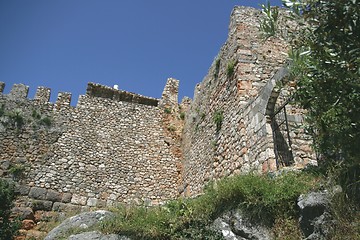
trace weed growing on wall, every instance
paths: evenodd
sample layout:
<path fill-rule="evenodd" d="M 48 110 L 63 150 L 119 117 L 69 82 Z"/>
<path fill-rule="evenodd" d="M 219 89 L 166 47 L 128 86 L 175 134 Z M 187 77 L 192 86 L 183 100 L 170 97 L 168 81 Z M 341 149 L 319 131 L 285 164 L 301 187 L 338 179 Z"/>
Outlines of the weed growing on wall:
<path fill-rule="evenodd" d="M 19 180 L 23 178 L 25 170 L 25 166 L 22 164 L 13 164 L 15 165 L 11 165 L 9 169 L 9 173 L 12 175 L 14 180 Z"/>
<path fill-rule="evenodd" d="M 180 114 L 180 119 L 183 120 L 185 119 L 185 114 L 186 113 L 182 112 Z"/>
<path fill-rule="evenodd" d="M 217 79 L 219 74 L 221 61 L 220 58 L 217 58 L 215 62 L 214 77 L 215 81 Z"/>
<path fill-rule="evenodd" d="M 227 77 L 229 78 L 233 77 L 233 76 L 235 72 L 235 68 L 236 62 L 235 60 L 231 60 L 228 62 L 227 69 Z"/>
<path fill-rule="evenodd" d="M 5 108 L 5 104 L 2 104 L 0 108 L 0 124 L 5 128 L 15 129 L 15 130 L 19 131 L 26 127 L 30 126 L 34 129 L 32 130 L 37 130 L 43 126 L 47 127 L 51 127 L 52 123 L 52 120 L 50 116 L 44 116 L 39 113 L 35 110 L 33 110 L 29 112 L 28 109 L 24 108 L 18 108 L 11 110 Z"/>
<path fill-rule="evenodd" d="M 165 108 L 164 111 L 166 114 L 171 114 L 172 110 L 171 108 Z"/>
<path fill-rule="evenodd" d="M 216 111 L 213 116 L 213 119 L 216 126 L 216 130 L 217 132 L 220 131 L 222 125 L 223 119 L 223 112 L 221 111 Z"/>

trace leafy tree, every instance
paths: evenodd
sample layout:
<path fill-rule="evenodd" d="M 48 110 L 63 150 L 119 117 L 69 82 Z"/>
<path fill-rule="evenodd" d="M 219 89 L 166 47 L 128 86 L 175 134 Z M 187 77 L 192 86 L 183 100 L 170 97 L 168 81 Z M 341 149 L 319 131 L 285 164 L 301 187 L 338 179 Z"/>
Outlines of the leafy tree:
<path fill-rule="evenodd" d="M 338 180 L 350 196 L 360 199 L 360 148 L 360 0 L 283 0 L 284 6 L 291 10 L 289 19 L 297 21 L 301 27 L 290 37 L 290 44 L 291 50 L 289 56 L 291 60 L 290 68 L 291 78 L 297 82 L 296 100 L 307 112 L 306 120 L 309 126 L 309 132 L 313 135 L 315 147 L 319 154 L 321 162 L 328 166 L 341 165 Z M 274 21 L 274 29 L 282 29 Z M 271 7 L 267 6 L 268 12 Z M 268 22 L 273 20 L 268 18 Z"/>
<path fill-rule="evenodd" d="M 16 235 L 18 228 L 18 224 L 10 219 L 11 209 L 13 206 L 13 201 L 14 201 L 16 197 L 13 185 L 9 184 L 6 180 L 0 179 L 0 240 L 7 240 L 11 239 Z"/>

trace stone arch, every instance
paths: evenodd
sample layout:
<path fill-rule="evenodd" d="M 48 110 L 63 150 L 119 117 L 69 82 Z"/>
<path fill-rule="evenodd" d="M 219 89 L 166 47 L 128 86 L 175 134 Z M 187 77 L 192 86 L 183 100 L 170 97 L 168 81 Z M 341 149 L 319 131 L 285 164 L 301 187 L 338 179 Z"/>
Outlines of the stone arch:
<path fill-rule="evenodd" d="M 264 106 L 264 115 L 266 119 L 267 130 L 268 136 L 268 140 L 272 146 L 272 150 L 275 159 L 271 162 L 268 162 L 267 169 L 272 170 L 278 169 L 281 166 L 290 166 L 293 162 L 293 156 L 291 148 L 291 144 L 288 140 L 289 138 L 288 129 L 285 135 L 281 128 L 282 123 L 277 121 L 276 117 L 277 105 L 278 99 L 283 89 L 283 86 L 287 84 L 289 72 L 287 68 L 283 67 L 278 70 L 274 76 L 268 83 L 265 87 L 263 92 Z M 285 115 L 285 122 L 287 120 Z M 288 127 L 286 122 L 286 128 Z"/>

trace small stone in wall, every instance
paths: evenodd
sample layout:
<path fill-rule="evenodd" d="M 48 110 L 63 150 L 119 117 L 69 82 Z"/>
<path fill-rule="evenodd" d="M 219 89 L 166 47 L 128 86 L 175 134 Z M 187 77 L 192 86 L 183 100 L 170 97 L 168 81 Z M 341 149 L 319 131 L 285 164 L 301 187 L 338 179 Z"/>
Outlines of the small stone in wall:
<path fill-rule="evenodd" d="M 70 203 L 72 196 L 72 194 L 70 193 L 63 193 L 62 197 L 61 202 L 66 203 Z"/>
<path fill-rule="evenodd" d="M 98 200 L 95 198 L 89 198 L 87 202 L 87 206 L 91 207 L 95 207 L 97 204 Z"/>
<path fill-rule="evenodd" d="M 87 197 L 74 194 L 72 197 L 71 202 L 73 204 L 85 206 L 87 202 Z"/>
<path fill-rule="evenodd" d="M 33 210 L 29 207 L 24 207 L 26 208 L 20 207 L 16 207 L 12 209 L 12 212 L 13 216 L 21 218 L 19 219 L 22 220 L 27 219 L 31 220 L 34 220 L 34 215 Z"/>
<path fill-rule="evenodd" d="M 29 230 L 34 228 L 35 224 L 36 223 L 32 220 L 31 220 L 25 219 L 27 220 L 23 220 L 22 223 L 22 229 Z"/>

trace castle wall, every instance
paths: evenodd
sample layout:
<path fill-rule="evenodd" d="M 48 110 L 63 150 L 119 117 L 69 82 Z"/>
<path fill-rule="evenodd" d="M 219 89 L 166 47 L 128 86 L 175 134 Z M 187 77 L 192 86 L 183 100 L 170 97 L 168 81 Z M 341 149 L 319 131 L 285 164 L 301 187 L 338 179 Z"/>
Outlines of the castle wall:
<path fill-rule="evenodd" d="M 70 107 L 71 93 L 60 93 L 55 104 L 47 103 L 50 91 L 46 88 L 39 88 L 34 100 L 29 100 L 19 93 L 25 92 L 16 87 L 16 96 L 20 94 L 22 98 L 13 98 L 15 93 L 7 95 L 0 94 L 0 105 L 4 104 L 6 112 L 10 115 L 17 108 L 24 121 L 24 125 L 20 128 L 15 125 L 7 125 L 0 130 L 0 151 L 1 173 L 4 177 L 9 176 L 11 167 L 20 164 L 26 167 L 25 174 L 20 180 L 21 194 L 37 200 L 51 203 L 50 209 L 58 210 L 64 203 L 76 206 L 102 207 L 116 202 L 142 204 L 154 204 L 175 198 L 178 194 L 179 176 L 179 165 L 180 159 L 172 152 L 172 143 L 168 141 L 168 136 L 163 127 L 163 109 L 154 106 L 155 99 L 143 97 L 130 93 L 132 101 L 123 101 L 118 99 L 98 97 L 94 96 L 94 89 L 106 89 L 106 94 L 114 90 L 114 96 L 120 95 L 125 96 L 124 92 L 91 83 L 93 91 L 86 95 L 80 96 L 79 101 L 76 107 Z M 45 126 L 41 121 L 50 122 L 49 126 Z M 35 110 L 39 115 L 34 114 Z"/>
<path fill-rule="evenodd" d="M 195 87 L 194 99 L 186 115 L 186 123 L 184 129 L 183 140 L 184 168 L 184 187 L 189 195 L 197 194 L 201 192 L 205 184 L 210 180 L 244 172 L 254 171 L 272 171 L 277 169 L 276 156 L 274 150 L 275 145 L 270 117 L 271 113 L 267 112 L 268 103 L 272 98 L 276 84 L 282 82 L 287 73 L 282 67 L 285 63 L 287 55 L 287 46 L 284 40 L 273 37 L 265 41 L 260 37 L 259 26 L 261 14 L 260 10 L 243 7 L 235 7 L 231 15 L 228 38 L 209 70 L 208 75 Z"/>
<path fill-rule="evenodd" d="M 208 75 L 196 86 L 193 101 L 187 98 L 178 104 L 178 80 L 168 79 L 161 99 L 155 99 L 93 83 L 88 84 L 86 95 L 80 96 L 76 107 L 70 106 L 71 93 L 59 93 L 55 104 L 49 103 L 51 89 L 39 87 L 33 100 L 27 100 L 28 86 L 16 84 L 8 95 L 1 94 L 5 86 L 0 81 L 0 106 L 5 105 L 0 112 L 0 177 L 10 177 L 15 165 L 25 166 L 24 176 L 18 176 L 20 195 L 37 200 L 44 210 L 61 210 L 68 207 L 104 207 L 117 202 L 143 204 L 156 204 L 176 197 L 185 191 L 185 195 L 198 195 L 208 181 L 231 175 L 252 171 L 262 172 L 273 171 L 285 166 L 302 167 L 308 163 L 314 163 L 315 156 L 310 146 L 311 142 L 303 127 L 303 111 L 291 102 L 286 106 L 286 115 L 277 114 L 294 89 L 288 82 L 288 72 L 286 68 L 287 47 L 284 40 L 273 37 L 265 41 L 260 37 L 259 26 L 261 11 L 251 8 L 235 7 L 231 15 L 228 39 L 211 66 Z M 285 117 L 288 121 L 288 126 L 281 123 Z"/>

